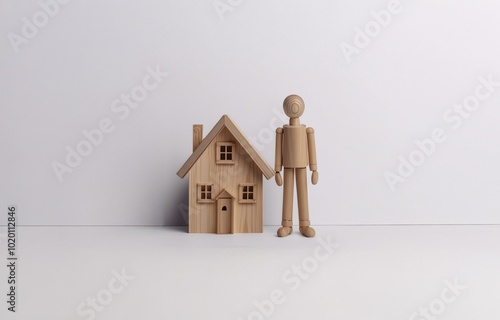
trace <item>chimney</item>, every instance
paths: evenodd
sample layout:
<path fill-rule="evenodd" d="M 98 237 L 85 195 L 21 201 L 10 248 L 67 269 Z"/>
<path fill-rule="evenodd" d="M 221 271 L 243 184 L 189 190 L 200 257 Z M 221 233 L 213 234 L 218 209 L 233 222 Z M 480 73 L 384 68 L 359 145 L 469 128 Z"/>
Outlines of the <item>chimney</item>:
<path fill-rule="evenodd" d="M 193 125 L 193 152 L 195 151 L 200 144 L 203 138 L 203 125 L 198 124 L 194 124 L 196 125 Z"/>

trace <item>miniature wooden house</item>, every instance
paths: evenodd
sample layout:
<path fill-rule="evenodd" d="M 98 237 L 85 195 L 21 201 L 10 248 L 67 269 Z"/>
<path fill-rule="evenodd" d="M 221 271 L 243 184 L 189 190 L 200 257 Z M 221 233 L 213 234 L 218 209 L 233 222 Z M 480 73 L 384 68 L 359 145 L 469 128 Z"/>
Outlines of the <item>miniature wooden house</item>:
<path fill-rule="evenodd" d="M 263 231 L 263 174 L 268 180 L 274 176 L 274 172 L 229 116 L 224 115 L 205 138 L 203 138 L 203 125 L 193 125 L 193 152 L 177 173 L 179 177 L 184 178 L 189 172 L 189 233 L 215 233 L 220 234 L 243 233 L 258 233 Z"/>

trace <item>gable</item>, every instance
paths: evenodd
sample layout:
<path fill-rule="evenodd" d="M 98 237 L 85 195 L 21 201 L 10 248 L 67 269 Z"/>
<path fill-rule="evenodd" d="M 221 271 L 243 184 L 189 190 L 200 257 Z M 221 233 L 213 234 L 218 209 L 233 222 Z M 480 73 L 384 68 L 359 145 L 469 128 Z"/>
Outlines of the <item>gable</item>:
<path fill-rule="evenodd" d="M 263 175 L 261 171 L 245 150 L 227 128 L 223 128 L 195 162 L 191 168 L 189 174 L 195 176 L 197 181 L 206 182 L 217 182 L 223 185 L 235 183 L 247 182 Z M 232 153 L 230 161 L 219 161 L 220 155 L 220 146 L 232 145 Z"/>
<path fill-rule="evenodd" d="M 206 152 L 208 148 L 216 137 L 221 133 L 223 129 L 227 129 L 235 139 L 235 143 L 238 143 L 245 152 L 255 164 L 266 178 L 269 179 L 274 176 L 274 171 L 267 163 L 259 152 L 253 146 L 235 123 L 225 114 L 212 129 L 208 135 L 204 138 L 200 144 L 176 174 L 182 178 L 188 173 L 194 164 L 198 161 L 202 154 Z"/>
<path fill-rule="evenodd" d="M 220 193 L 215 199 L 217 200 L 223 198 L 232 199 L 236 198 L 234 196 L 229 193 L 226 189 L 223 189 Z"/>

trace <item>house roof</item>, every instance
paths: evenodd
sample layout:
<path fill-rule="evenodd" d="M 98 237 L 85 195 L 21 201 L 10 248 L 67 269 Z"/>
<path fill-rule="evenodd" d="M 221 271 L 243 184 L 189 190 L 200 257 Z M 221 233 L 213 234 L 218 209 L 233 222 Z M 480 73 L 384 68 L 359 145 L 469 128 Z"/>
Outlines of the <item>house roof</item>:
<path fill-rule="evenodd" d="M 272 178 L 274 175 L 274 170 L 267 163 L 259 152 L 253 146 L 241 130 L 228 115 L 223 115 L 221 118 L 204 139 L 183 165 L 177 173 L 178 177 L 184 178 L 189 171 L 213 140 L 220 132 L 223 128 L 227 128 L 246 152 L 261 171 L 264 176 L 268 179 Z"/>

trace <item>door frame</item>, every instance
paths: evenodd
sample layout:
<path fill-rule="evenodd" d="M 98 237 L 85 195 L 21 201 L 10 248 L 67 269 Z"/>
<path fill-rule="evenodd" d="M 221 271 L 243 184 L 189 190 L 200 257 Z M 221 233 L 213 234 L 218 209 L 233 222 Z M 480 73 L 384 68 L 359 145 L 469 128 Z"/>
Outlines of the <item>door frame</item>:
<path fill-rule="evenodd" d="M 217 215 L 216 213 L 217 219 L 217 234 L 227 234 L 225 233 L 221 233 L 221 227 L 220 225 L 221 221 L 221 217 L 220 217 L 222 209 L 223 202 L 229 202 L 230 207 L 229 210 L 229 216 L 230 222 L 229 220 L 230 228 L 230 233 L 228 234 L 234 234 L 234 225 L 233 227 L 234 219 L 234 208 L 233 199 L 231 198 L 218 198 L 217 201 Z M 221 201 L 221 200 L 225 200 L 226 201 Z"/>

